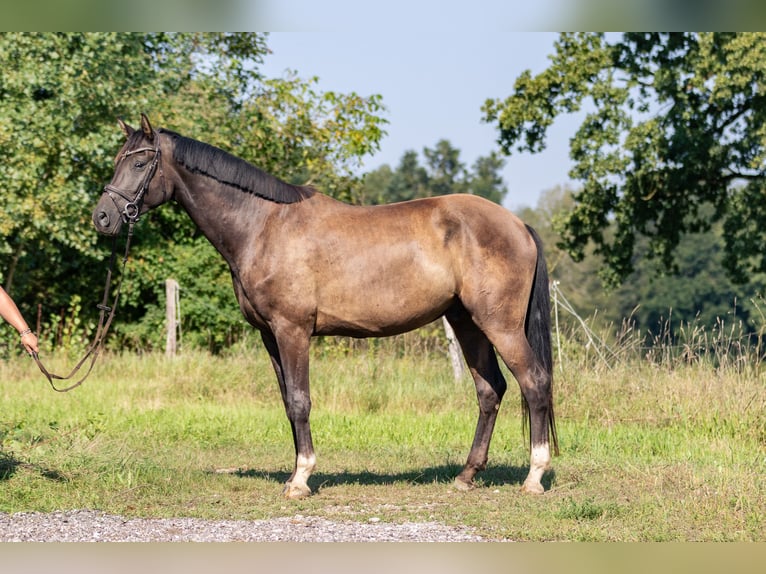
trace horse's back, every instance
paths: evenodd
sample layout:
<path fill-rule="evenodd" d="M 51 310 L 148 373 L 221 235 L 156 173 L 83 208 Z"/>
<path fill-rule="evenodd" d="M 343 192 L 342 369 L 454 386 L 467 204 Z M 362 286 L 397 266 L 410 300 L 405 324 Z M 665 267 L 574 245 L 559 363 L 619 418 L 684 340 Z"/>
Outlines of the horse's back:
<path fill-rule="evenodd" d="M 335 229 L 350 230 L 356 236 L 370 235 L 376 239 L 391 241 L 397 239 L 393 236 L 398 232 L 424 242 L 429 242 L 440 235 L 442 245 L 447 246 L 466 232 L 474 239 L 484 244 L 490 244 L 498 240 L 507 242 L 509 249 L 521 245 L 528 247 L 533 244 L 524 224 L 515 214 L 501 206 L 482 197 L 468 194 L 456 194 L 415 199 L 401 202 L 372 206 L 352 206 L 319 194 L 315 199 L 318 204 L 323 204 L 318 213 L 328 213 L 327 219 Z"/>

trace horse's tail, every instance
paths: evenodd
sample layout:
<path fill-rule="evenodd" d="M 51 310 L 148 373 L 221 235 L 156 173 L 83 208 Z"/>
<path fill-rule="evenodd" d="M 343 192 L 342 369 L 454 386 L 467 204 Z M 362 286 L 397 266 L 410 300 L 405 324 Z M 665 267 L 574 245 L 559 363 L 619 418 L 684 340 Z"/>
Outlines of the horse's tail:
<path fill-rule="evenodd" d="M 528 305 L 525 328 L 526 338 L 534 353 L 540 367 L 544 369 L 545 375 L 548 380 L 549 424 L 550 437 L 556 456 L 559 452 L 553 405 L 553 359 L 551 333 L 551 313 L 548 272 L 546 262 L 544 257 L 542 241 L 536 231 L 531 226 L 525 225 L 534 241 L 537 249 L 537 261 L 534 281 Z M 525 426 L 530 423 L 528 403 L 522 394 L 522 404 Z"/>

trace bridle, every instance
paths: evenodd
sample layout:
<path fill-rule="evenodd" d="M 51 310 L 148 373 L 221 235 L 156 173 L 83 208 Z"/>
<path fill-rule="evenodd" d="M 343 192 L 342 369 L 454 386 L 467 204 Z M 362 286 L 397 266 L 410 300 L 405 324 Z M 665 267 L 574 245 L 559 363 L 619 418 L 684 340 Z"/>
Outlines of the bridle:
<path fill-rule="evenodd" d="M 148 151 L 155 152 L 141 182 L 136 190 L 121 189 L 111 184 L 107 184 L 104 189 L 120 214 L 124 223 L 130 223 L 134 224 L 138 221 L 146 192 L 158 168 L 164 193 L 165 182 L 160 160 L 161 156 L 159 136 L 155 131 L 154 138 L 157 144 L 153 147 L 144 147 L 122 153 L 119 157 L 120 162 L 133 155 Z M 116 196 L 125 201 L 124 206 L 121 210 Z"/>
<path fill-rule="evenodd" d="M 83 357 L 66 377 L 49 372 L 40 360 L 37 353 L 32 353 L 33 359 L 54 390 L 58 392 L 67 392 L 81 385 L 89 375 L 102 348 L 102 344 L 114 318 L 125 273 L 134 226 L 138 221 L 146 192 L 152 179 L 159 168 L 163 192 L 165 191 L 165 182 L 160 161 L 161 157 L 158 133 L 154 133 L 156 147 L 145 147 L 122 153 L 118 160 L 122 161 L 133 155 L 147 151 L 154 151 L 154 156 L 141 182 L 136 190 L 124 190 L 110 184 L 105 186 L 104 190 L 113 202 L 124 222 L 128 224 L 128 231 L 122 265 L 121 280 L 114 297 L 112 305 L 108 306 L 112 275 L 117 253 L 117 235 L 114 239 L 102 301 L 97 307 L 100 311 L 99 320 L 94 339 Z M 57 388 L 53 381 L 71 379 L 90 357 L 90 364 L 85 374 L 73 384 L 64 388 Z M 121 210 L 115 195 L 126 202 Z"/>

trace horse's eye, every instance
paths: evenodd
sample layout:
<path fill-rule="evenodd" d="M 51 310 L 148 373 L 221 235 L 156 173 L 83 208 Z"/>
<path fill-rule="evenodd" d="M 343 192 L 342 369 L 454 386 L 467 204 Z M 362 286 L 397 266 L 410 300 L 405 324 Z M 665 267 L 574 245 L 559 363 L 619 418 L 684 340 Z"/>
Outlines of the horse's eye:
<path fill-rule="evenodd" d="M 147 162 L 143 161 L 137 161 L 134 163 L 134 167 L 139 169 L 144 167 L 145 166 Z"/>

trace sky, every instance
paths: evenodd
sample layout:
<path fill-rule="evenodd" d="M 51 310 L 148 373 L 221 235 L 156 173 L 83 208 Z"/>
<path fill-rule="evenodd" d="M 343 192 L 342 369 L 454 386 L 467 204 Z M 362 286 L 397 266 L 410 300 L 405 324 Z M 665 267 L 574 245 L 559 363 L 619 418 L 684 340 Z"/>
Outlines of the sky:
<path fill-rule="evenodd" d="M 477 158 L 499 149 L 497 126 L 481 122 L 481 107 L 487 98 L 505 98 L 512 93 L 514 81 L 526 68 L 537 74 L 548 66 L 558 34 L 546 32 L 501 32 L 479 28 L 459 30 L 456 26 L 397 30 L 395 36 L 378 26 L 375 31 L 358 27 L 342 30 L 271 32 L 267 44 L 273 53 L 265 58 L 262 70 L 267 77 L 281 77 L 290 69 L 303 78 L 318 76 L 320 90 L 357 93 L 363 96 L 380 93 L 386 110 L 383 115 L 389 122 L 379 152 L 365 159 L 363 171 L 369 171 L 385 163 L 395 169 L 405 151 L 413 150 L 421 154 L 424 147 L 433 148 L 439 140 L 446 139 L 461 152 L 460 159 L 469 169 Z M 556 120 L 548 133 L 546 151 L 537 154 L 515 153 L 507 158 L 502 175 L 508 190 L 505 203 L 507 208 L 535 207 L 541 192 L 570 182 L 567 174 L 572 164 L 568 156 L 568 144 L 578 125 L 577 117 L 564 116 Z"/>

